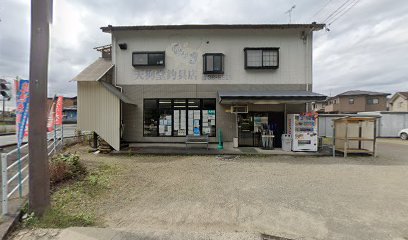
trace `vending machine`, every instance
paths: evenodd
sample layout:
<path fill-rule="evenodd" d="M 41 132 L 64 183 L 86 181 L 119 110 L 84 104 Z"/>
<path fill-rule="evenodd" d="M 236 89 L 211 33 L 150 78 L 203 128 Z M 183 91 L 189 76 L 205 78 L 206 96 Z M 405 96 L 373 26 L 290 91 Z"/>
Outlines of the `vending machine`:
<path fill-rule="evenodd" d="M 287 114 L 287 133 L 291 136 L 292 140 L 292 151 L 317 151 L 318 147 L 317 124 L 317 119 L 313 114 L 309 113 L 303 114 Z"/>

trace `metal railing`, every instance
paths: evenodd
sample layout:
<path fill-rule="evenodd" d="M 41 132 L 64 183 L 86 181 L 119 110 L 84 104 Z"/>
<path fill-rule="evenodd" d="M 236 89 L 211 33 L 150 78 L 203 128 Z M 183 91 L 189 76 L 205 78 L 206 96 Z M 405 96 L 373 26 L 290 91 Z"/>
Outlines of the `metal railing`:
<path fill-rule="evenodd" d="M 8 214 L 9 203 L 9 199 L 15 195 L 18 190 L 18 195 L 19 199 L 23 199 L 23 191 L 24 183 L 28 180 L 29 176 L 28 171 L 29 163 L 28 146 L 28 142 L 19 148 L 17 148 L 7 153 L 1 153 L 2 177 L 2 216 Z M 47 133 L 47 146 L 48 156 L 54 155 L 58 150 L 62 149 L 64 139 L 63 132 L 63 124 L 59 127 L 55 127 L 54 131 Z M 22 154 L 26 148 L 28 153 Z M 9 189 L 13 189 L 10 192 Z"/>

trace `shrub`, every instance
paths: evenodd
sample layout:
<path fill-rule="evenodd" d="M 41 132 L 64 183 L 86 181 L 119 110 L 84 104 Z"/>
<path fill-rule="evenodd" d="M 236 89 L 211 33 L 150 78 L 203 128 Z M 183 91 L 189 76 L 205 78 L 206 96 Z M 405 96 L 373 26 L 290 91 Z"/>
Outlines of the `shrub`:
<path fill-rule="evenodd" d="M 49 164 L 50 178 L 52 184 L 55 184 L 65 180 L 77 178 L 86 174 L 86 169 L 82 164 L 78 155 L 69 153 L 67 154 L 60 154 L 56 157 L 52 158 Z"/>

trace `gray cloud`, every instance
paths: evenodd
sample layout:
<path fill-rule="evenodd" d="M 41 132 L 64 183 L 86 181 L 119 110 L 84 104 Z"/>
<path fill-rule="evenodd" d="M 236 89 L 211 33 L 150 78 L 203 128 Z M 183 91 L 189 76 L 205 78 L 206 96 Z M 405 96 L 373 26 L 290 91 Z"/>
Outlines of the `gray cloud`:
<path fill-rule="evenodd" d="M 110 35 L 101 32 L 99 28 L 108 24 L 117 25 L 168 24 L 201 23 L 288 23 L 288 15 L 284 12 L 296 3 L 291 22 L 302 22 L 321 21 L 345 0 L 333 0 L 313 19 L 313 15 L 329 1 L 315 0 L 302 1 L 288 0 L 260 0 L 256 1 L 234 0 L 225 0 L 221 1 L 211 0 L 196 1 L 190 0 L 175 0 L 171 1 L 161 0 L 146 1 L 138 0 L 121 0 L 116 1 L 106 0 L 54 0 L 54 22 L 52 26 L 49 74 L 49 96 L 56 93 L 71 96 L 76 95 L 76 84 L 68 81 L 97 58 L 98 54 L 93 47 L 110 43 Z M 408 49 L 408 3 L 404 0 L 389 1 L 383 0 L 371 1 L 361 0 L 352 10 L 330 26 L 331 32 L 322 31 L 315 33 L 314 51 L 314 91 L 330 94 L 334 94 L 351 89 L 373 90 L 391 92 L 408 90 L 407 53 Z M 24 78 L 28 78 L 29 42 L 29 0 L 3 0 L 0 6 L 0 76 L 13 76 L 18 75 Z"/>

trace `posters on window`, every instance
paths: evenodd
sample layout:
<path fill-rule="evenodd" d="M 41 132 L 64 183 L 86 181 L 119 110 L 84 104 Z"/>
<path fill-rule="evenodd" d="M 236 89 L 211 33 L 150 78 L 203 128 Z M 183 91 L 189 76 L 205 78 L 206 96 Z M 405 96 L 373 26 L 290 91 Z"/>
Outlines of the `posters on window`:
<path fill-rule="evenodd" d="M 159 135 L 162 136 L 171 136 L 172 126 L 172 118 L 171 114 L 163 114 L 160 116 L 159 125 Z"/>
<path fill-rule="evenodd" d="M 215 136 L 215 110 L 203 110 L 202 129 L 203 134 L 206 134 L 210 136 Z"/>
<path fill-rule="evenodd" d="M 173 128 L 174 132 L 174 136 L 185 136 L 186 134 L 186 110 L 174 110 L 173 117 L 174 115 L 174 126 Z"/>

